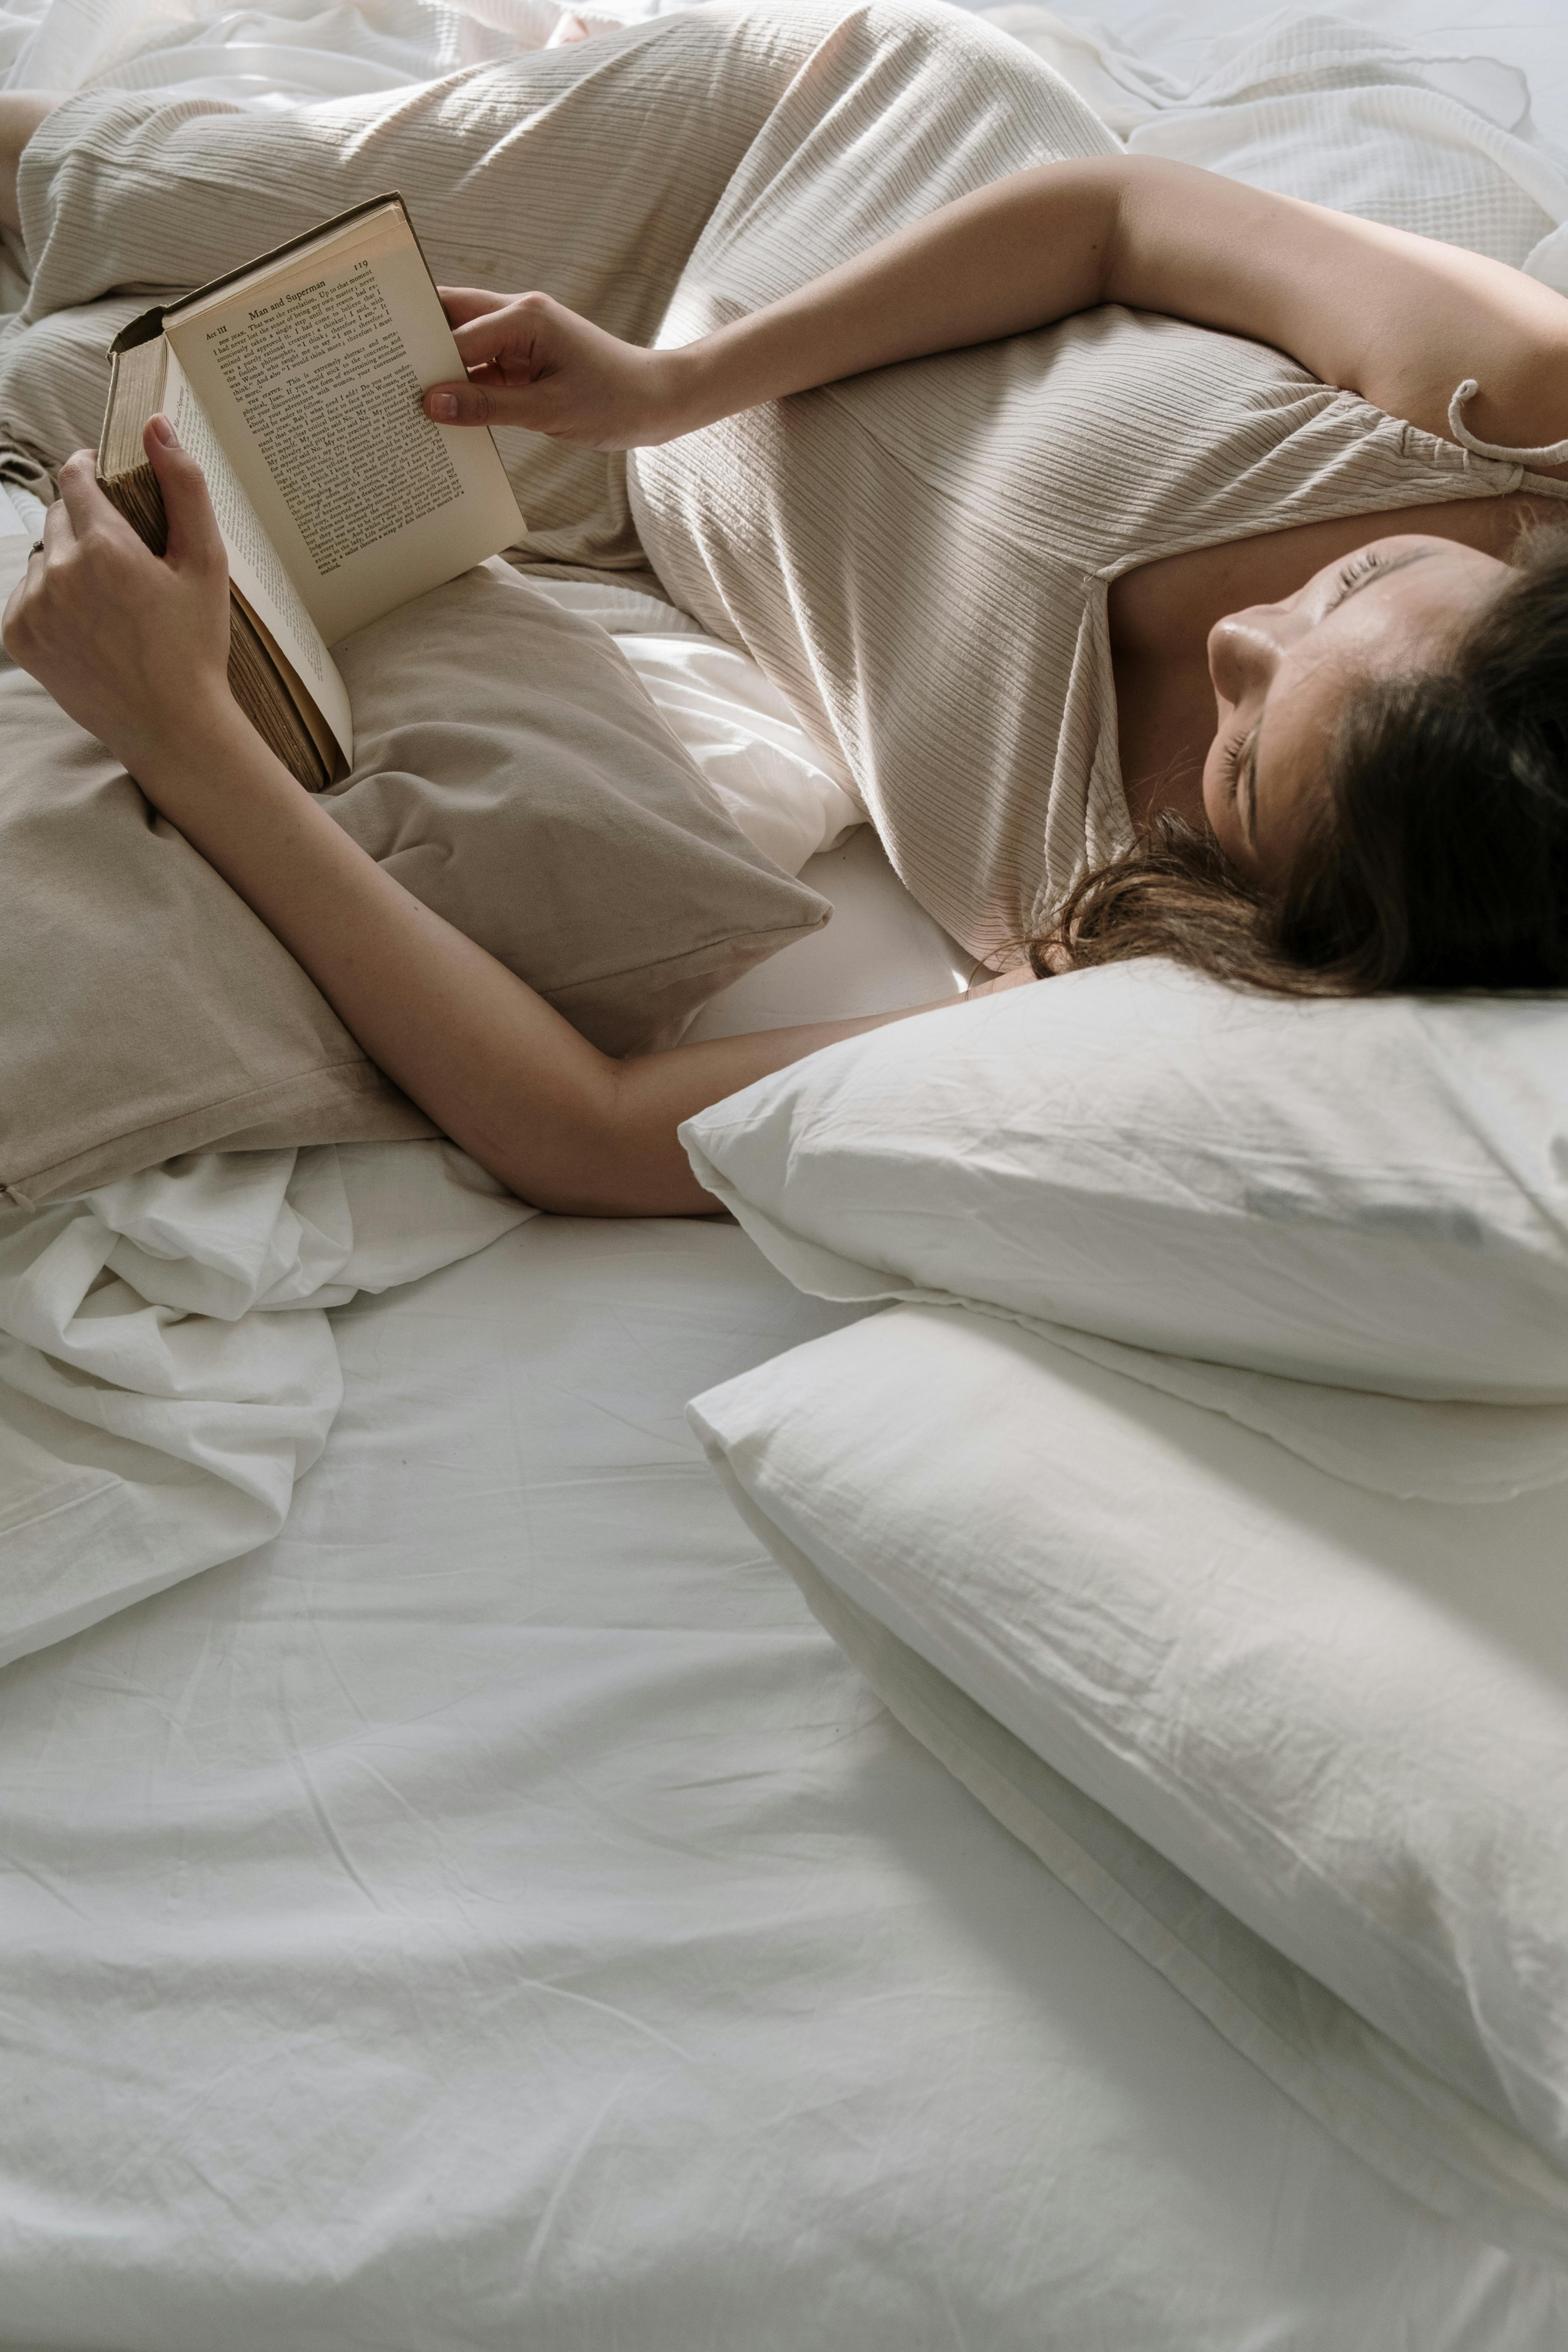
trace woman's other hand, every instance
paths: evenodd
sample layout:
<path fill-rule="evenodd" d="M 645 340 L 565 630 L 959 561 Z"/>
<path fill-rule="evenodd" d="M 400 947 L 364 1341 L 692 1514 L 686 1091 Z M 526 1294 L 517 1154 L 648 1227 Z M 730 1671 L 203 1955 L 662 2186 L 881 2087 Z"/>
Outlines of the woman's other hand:
<path fill-rule="evenodd" d="M 683 369 L 679 352 L 655 352 L 623 342 L 542 292 L 506 296 L 479 289 L 442 288 L 440 295 L 468 373 L 468 380 L 434 385 L 424 395 L 425 413 L 443 425 L 517 426 L 599 450 L 625 449 L 657 445 L 687 428 L 679 412 Z"/>
<path fill-rule="evenodd" d="M 40 681 L 73 719 L 103 744 L 143 783 L 179 742 L 208 718 L 234 709 L 228 687 L 229 607 L 226 556 L 200 469 L 177 442 L 165 418 L 156 417 L 144 429 L 144 446 L 158 479 L 168 520 L 167 552 L 153 555 L 100 488 L 93 452 L 79 450 L 59 471 L 60 498 L 47 512 L 41 552 L 34 553 L 5 609 L 0 635 L 11 657 Z"/>

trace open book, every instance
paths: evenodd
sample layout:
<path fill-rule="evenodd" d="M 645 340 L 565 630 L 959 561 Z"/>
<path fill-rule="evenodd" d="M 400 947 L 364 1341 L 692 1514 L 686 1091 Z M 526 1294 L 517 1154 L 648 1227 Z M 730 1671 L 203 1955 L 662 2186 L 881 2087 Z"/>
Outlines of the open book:
<path fill-rule="evenodd" d="M 345 688 L 327 648 L 343 636 L 517 541 L 525 526 L 489 432 L 437 425 L 422 414 L 421 393 L 433 383 L 462 379 L 465 371 L 402 199 L 394 194 L 356 208 L 171 305 L 144 313 L 117 337 L 98 467 L 103 489 L 155 552 L 167 539 L 162 499 L 141 439 L 146 419 L 162 410 L 204 472 L 228 556 L 232 600 L 229 682 L 246 715 L 302 783 L 318 790 L 353 760 L 352 719 Z"/>

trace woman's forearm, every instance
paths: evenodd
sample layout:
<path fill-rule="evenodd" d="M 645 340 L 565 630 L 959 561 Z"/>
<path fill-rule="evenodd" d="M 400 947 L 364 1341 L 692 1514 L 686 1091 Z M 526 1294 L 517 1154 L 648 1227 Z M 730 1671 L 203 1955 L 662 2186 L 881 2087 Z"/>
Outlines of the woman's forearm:
<path fill-rule="evenodd" d="M 741 409 L 901 361 L 1023 332 L 1103 301 L 1128 161 L 1115 156 L 1050 164 L 1016 174 L 944 206 L 793 293 L 687 347 L 662 355 L 673 367 L 674 431 L 689 431 Z"/>
<path fill-rule="evenodd" d="M 1016 173 L 939 209 L 795 292 L 687 347 L 657 355 L 670 370 L 666 438 L 751 405 L 908 359 L 1027 331 L 1100 303 L 1120 303 L 1273 344 L 1318 376 L 1441 436 L 1456 383 L 1472 374 L 1483 382 L 1470 425 L 1485 437 L 1525 445 L 1556 440 L 1568 427 L 1568 303 L 1554 290 L 1483 256 L 1170 160 L 1121 155 L 1056 163 Z"/>
<path fill-rule="evenodd" d="M 899 1014 L 721 1040 L 620 1063 L 596 1050 L 531 989 L 387 876 L 285 772 L 232 704 L 215 712 L 142 760 L 149 794 L 294 955 L 370 1056 L 456 1141 L 522 1199 L 569 1213 L 680 1214 L 711 1213 L 716 1205 L 696 1182 L 675 1132 L 682 1118 L 807 1053 Z"/>
<path fill-rule="evenodd" d="M 494 960 L 418 902 L 369 857 L 288 773 L 231 703 L 138 761 L 139 779 L 154 803 L 289 949 L 366 1051 L 450 1136 L 516 1191 L 525 1177 L 543 1194 L 572 1181 L 580 1138 L 608 1118 L 615 1066 Z M 515 1136 L 518 1093 L 529 1099 L 533 1133 Z"/>

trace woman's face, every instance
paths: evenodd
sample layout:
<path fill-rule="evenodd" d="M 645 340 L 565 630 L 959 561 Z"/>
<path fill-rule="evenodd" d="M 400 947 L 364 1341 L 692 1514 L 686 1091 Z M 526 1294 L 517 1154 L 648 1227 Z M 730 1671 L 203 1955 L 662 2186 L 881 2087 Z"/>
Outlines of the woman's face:
<path fill-rule="evenodd" d="M 1322 786 L 1323 758 L 1345 692 L 1355 677 L 1404 673 L 1438 661 L 1444 644 L 1500 588 L 1510 571 L 1499 559 L 1440 538 L 1403 534 L 1378 540 L 1321 571 L 1289 599 L 1226 615 L 1209 634 L 1208 660 L 1217 702 L 1218 730 L 1205 761 L 1202 785 L 1205 814 L 1223 851 L 1237 866 L 1268 884 L 1283 878 Z"/>

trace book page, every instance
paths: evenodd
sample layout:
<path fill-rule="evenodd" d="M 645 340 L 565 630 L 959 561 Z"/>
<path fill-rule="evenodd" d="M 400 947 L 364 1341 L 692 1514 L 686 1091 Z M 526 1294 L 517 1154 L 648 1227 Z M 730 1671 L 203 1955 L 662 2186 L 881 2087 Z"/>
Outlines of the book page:
<path fill-rule="evenodd" d="M 328 644 L 510 544 L 524 528 L 489 434 L 436 425 L 422 414 L 423 387 L 465 373 L 421 254 L 399 206 L 391 205 L 318 247 L 165 319 L 164 331 L 300 597 Z"/>
<path fill-rule="evenodd" d="M 273 638 L 316 701 L 345 758 L 353 764 L 353 721 L 346 688 L 319 631 L 283 568 L 172 349 L 168 352 L 163 396 L 165 410 L 181 443 L 202 468 L 228 558 L 232 583 Z"/>

